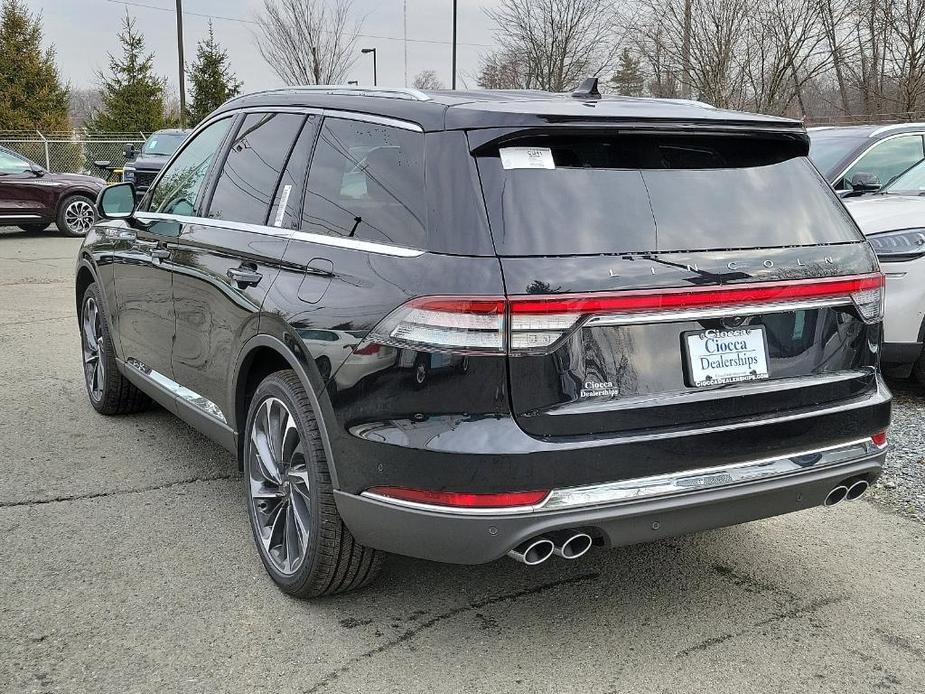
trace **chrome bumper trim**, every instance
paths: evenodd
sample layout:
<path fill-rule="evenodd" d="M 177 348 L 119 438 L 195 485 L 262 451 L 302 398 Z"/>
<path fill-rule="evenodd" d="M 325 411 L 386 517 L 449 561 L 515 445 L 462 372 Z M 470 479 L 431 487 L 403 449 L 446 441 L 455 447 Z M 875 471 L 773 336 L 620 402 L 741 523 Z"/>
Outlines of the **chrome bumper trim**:
<path fill-rule="evenodd" d="M 584 327 L 597 327 L 627 325 L 642 323 L 694 321 L 709 319 L 740 316 L 749 316 L 833 307 L 850 306 L 854 304 L 850 296 L 830 297 L 776 302 L 743 304 L 735 306 L 712 307 L 644 312 L 630 312 L 595 316 L 584 322 Z"/>
<path fill-rule="evenodd" d="M 767 458 L 728 465 L 680 471 L 673 473 L 585 486 L 555 489 L 539 504 L 528 506 L 475 509 L 443 506 L 407 501 L 364 491 L 361 496 L 393 505 L 414 509 L 454 515 L 516 515 L 599 506 L 623 502 L 686 494 L 789 475 L 857 461 L 885 451 L 888 446 L 879 447 L 867 438 L 843 444 L 795 453 L 782 457 Z"/>

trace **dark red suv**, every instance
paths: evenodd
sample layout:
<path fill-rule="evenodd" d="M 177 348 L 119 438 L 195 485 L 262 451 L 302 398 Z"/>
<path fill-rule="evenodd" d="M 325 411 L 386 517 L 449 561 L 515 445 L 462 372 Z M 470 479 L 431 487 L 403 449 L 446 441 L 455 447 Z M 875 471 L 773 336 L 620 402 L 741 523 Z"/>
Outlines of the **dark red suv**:
<path fill-rule="evenodd" d="M 15 225 L 27 231 L 43 231 L 54 222 L 62 232 L 72 236 L 85 236 L 95 220 L 95 198 L 106 184 L 102 179 L 81 174 L 51 173 L 36 163 L 10 150 L 0 147 L 0 225 Z"/>

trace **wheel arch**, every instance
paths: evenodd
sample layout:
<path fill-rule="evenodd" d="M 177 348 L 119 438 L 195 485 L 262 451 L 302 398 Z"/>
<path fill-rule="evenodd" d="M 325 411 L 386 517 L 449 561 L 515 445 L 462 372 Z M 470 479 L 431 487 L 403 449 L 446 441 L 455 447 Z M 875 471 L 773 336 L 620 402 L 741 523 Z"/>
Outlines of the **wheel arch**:
<path fill-rule="evenodd" d="M 246 342 L 236 362 L 228 401 L 232 403 L 231 424 L 236 436 L 236 447 L 239 467 L 243 466 L 244 429 L 251 398 L 259 383 L 268 375 L 280 370 L 291 369 L 296 373 L 310 400 L 318 425 L 334 488 L 339 488 L 330 437 L 328 423 L 335 421 L 333 409 L 328 398 L 324 393 L 324 385 L 314 360 L 287 334 L 281 338 L 261 332 Z"/>
<path fill-rule="evenodd" d="M 76 195 L 82 195 L 93 201 L 94 207 L 100 191 L 96 191 L 91 188 L 83 187 L 74 187 L 63 191 L 58 198 L 55 207 L 55 218 L 56 220 L 62 209 L 62 205 L 70 198 Z"/>
<path fill-rule="evenodd" d="M 83 297 L 88 287 L 97 281 L 96 275 L 88 263 L 84 260 L 79 264 L 76 275 L 75 282 L 75 307 L 79 318 Z"/>

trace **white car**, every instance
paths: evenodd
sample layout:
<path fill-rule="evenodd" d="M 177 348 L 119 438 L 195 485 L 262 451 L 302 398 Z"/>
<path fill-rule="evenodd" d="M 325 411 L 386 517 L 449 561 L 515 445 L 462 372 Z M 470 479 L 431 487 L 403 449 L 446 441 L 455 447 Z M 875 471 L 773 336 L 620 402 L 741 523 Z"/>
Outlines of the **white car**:
<path fill-rule="evenodd" d="M 900 377 L 914 375 L 920 383 L 925 384 L 925 356 L 923 352 L 923 339 L 925 335 L 925 162 L 921 162 L 896 178 L 875 195 L 844 200 L 848 209 L 870 242 L 878 256 L 887 279 L 882 362 L 887 372 Z"/>
<path fill-rule="evenodd" d="M 322 379 L 327 381 L 334 374 L 333 384 L 339 392 L 355 386 L 362 380 L 388 368 L 396 361 L 398 350 L 392 347 L 376 344 L 370 344 L 360 350 L 356 350 L 366 333 L 338 330 L 306 329 L 299 332 L 304 342 L 311 345 Z M 347 356 L 354 356 L 346 365 Z"/>

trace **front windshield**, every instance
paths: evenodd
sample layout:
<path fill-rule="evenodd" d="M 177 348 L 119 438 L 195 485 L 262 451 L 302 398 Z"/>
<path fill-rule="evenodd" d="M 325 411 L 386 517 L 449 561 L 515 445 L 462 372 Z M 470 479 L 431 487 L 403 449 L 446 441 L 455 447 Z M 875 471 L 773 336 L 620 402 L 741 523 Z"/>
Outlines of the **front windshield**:
<path fill-rule="evenodd" d="M 909 169 L 883 188 L 882 192 L 892 194 L 919 195 L 925 192 L 925 161 L 921 161 Z"/>
<path fill-rule="evenodd" d="M 811 143 L 809 157 L 814 164 L 824 175 L 829 176 L 835 173 L 832 169 L 867 139 L 866 135 L 837 135 L 823 131 L 817 133 L 809 132 Z"/>
<path fill-rule="evenodd" d="M 143 144 L 143 153 L 147 155 L 157 155 L 168 156 L 173 154 L 184 140 L 187 135 L 181 134 L 155 133 Z"/>

